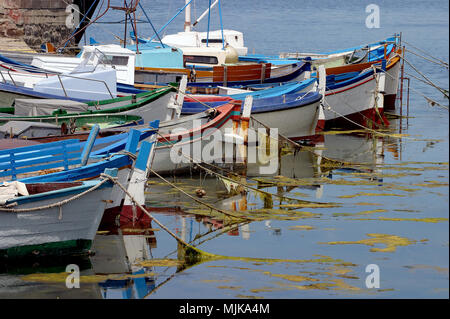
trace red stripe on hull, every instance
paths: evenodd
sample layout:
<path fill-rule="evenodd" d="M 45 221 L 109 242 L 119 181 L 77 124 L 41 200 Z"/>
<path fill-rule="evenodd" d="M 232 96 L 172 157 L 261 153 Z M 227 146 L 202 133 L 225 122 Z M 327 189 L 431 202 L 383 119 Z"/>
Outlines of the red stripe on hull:
<path fill-rule="evenodd" d="M 360 112 L 356 112 L 345 116 L 330 120 L 325 121 L 325 126 L 327 129 L 333 127 L 337 127 L 335 126 L 341 127 L 360 128 L 359 126 L 353 123 L 354 122 L 367 128 L 379 128 L 383 125 L 389 125 L 389 123 L 386 119 L 383 114 L 383 109 L 379 110 L 382 118 L 378 115 L 374 108 L 370 108 Z"/>
<path fill-rule="evenodd" d="M 326 123 L 325 119 L 319 119 L 317 122 L 315 132 L 317 133 L 322 132 L 325 128 Z"/>

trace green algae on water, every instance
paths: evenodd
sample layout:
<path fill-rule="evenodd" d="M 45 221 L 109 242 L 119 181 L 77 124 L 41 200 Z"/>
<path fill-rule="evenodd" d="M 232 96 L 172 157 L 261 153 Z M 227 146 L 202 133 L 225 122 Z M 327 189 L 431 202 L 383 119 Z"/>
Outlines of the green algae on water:
<path fill-rule="evenodd" d="M 383 244 L 387 247 L 383 248 L 371 248 L 370 251 L 373 252 L 395 252 L 398 246 L 406 246 L 411 245 L 416 243 L 416 240 L 413 240 L 406 238 L 394 235 L 384 234 L 372 233 L 366 235 L 371 238 L 355 241 L 344 241 L 324 242 L 318 243 L 321 244 L 337 245 L 360 244 L 367 245 L 372 247 L 376 244 Z"/>

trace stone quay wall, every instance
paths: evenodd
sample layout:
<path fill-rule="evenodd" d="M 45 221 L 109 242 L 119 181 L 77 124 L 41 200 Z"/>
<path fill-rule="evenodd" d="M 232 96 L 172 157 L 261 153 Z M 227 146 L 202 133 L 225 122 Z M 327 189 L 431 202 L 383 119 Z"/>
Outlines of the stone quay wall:
<path fill-rule="evenodd" d="M 65 12 L 68 5 L 73 3 L 74 0 L 0 0 L 0 38 L 6 38 L 23 41 L 32 49 L 38 49 L 44 43 L 49 42 L 56 46 L 63 45 L 65 40 L 72 34 L 74 28 L 68 28 L 66 22 L 71 12 Z M 67 46 L 74 46 L 76 41 L 72 40 Z"/>

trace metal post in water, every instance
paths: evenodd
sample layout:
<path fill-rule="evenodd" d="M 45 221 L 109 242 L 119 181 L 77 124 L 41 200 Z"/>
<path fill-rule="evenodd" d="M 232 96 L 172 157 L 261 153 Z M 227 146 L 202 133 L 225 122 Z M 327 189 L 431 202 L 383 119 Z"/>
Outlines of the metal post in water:
<path fill-rule="evenodd" d="M 405 48 L 403 45 L 402 50 L 402 59 L 401 74 L 401 78 L 400 87 L 401 85 L 400 92 L 400 113 L 402 116 L 403 98 L 403 88 L 404 70 L 404 60 L 405 52 Z"/>

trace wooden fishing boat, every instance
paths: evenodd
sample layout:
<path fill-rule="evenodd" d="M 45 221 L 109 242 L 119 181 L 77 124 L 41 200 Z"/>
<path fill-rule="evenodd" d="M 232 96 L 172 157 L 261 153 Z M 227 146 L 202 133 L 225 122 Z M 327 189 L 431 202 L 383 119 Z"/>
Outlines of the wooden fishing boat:
<path fill-rule="evenodd" d="M 174 120 L 159 123 L 159 136 L 155 150 L 155 154 L 152 169 L 163 175 L 176 173 L 180 174 L 189 170 L 193 164 L 186 158 L 178 163 L 174 163 L 170 158 L 171 148 L 175 145 L 184 150 L 191 149 L 195 146 L 202 152 L 204 146 L 208 143 L 210 138 L 218 132 L 225 137 L 228 129 L 233 131 L 232 136 L 229 136 L 232 141 L 237 136 L 241 122 L 241 102 L 233 100 L 214 109 L 210 109 L 191 115 L 182 117 Z M 128 132 L 138 130 L 142 136 L 154 131 L 153 123 L 134 126 L 106 129 L 100 131 L 105 137 L 96 140 L 94 147 L 101 147 L 101 141 L 109 145 L 123 140 Z M 80 140 L 85 140 L 88 136 L 87 131 L 63 136 L 35 138 L 29 140 L 44 143 L 71 138 L 76 138 Z M 119 146 L 113 149 L 111 145 L 109 150 L 97 150 L 93 152 L 94 156 L 119 151 L 123 146 Z M 186 153 L 192 157 L 192 150 Z M 222 151 L 226 147 L 222 145 Z M 233 144 L 237 141 L 228 143 Z"/>
<path fill-rule="evenodd" d="M 97 178 L 103 170 L 111 168 L 118 169 L 117 179 L 124 187 L 128 187 L 128 190 L 140 204 L 144 205 L 144 191 L 145 183 L 153 158 L 154 143 L 156 139 L 156 130 L 158 126 L 158 121 L 150 123 L 155 129 L 142 133 L 136 130 L 110 137 L 97 139 L 98 126 L 92 130 L 87 141 L 82 143 L 74 139 L 48 143 L 0 151 L 0 169 L 4 170 L 0 172 L 0 178 L 16 180 L 29 183 L 44 182 L 49 183 L 75 181 Z M 123 191 L 119 186 L 114 185 L 111 195 L 104 208 L 106 212 L 123 210 L 127 212 L 133 211 L 134 203 L 130 199 L 126 199 Z M 134 154 L 138 149 L 139 139 L 148 139 L 142 142 L 134 164 L 129 154 Z M 124 154 L 119 153 L 124 150 Z"/>
<path fill-rule="evenodd" d="M 38 183 L 18 183 L 0 185 L 3 194 L 7 194 L 10 196 L 4 196 L 0 208 L 0 259 L 27 258 L 80 254 L 88 253 L 101 220 L 107 202 L 110 198 L 113 185 L 112 181 L 90 180 L 92 181 L 76 182 L 50 183 L 46 182 Z M 105 173 L 113 177 L 117 174 L 117 169 L 104 171 Z"/>
<path fill-rule="evenodd" d="M 391 52 L 395 51 L 399 41 L 399 35 L 395 35 L 384 40 L 373 43 L 361 45 L 349 48 L 324 53 L 302 52 L 284 52 L 277 55 L 270 56 L 257 54 L 253 54 L 239 57 L 239 61 L 244 61 L 262 63 L 271 63 L 275 64 L 282 63 L 287 59 L 294 59 L 301 60 L 307 57 L 311 58 L 312 69 L 317 69 L 321 64 L 326 68 L 330 68 L 342 66 L 349 64 L 378 61 L 384 57 L 389 56 Z"/>
<path fill-rule="evenodd" d="M 102 128 L 107 128 L 131 126 L 145 123 L 140 116 L 121 114 L 92 114 L 89 112 L 85 112 L 77 115 L 71 115 L 65 114 L 49 116 L 4 116 L 0 117 L 0 126 L 10 121 L 32 122 L 52 124 L 60 127 L 61 134 L 66 134 L 70 132 L 75 132 L 86 131 L 86 134 L 96 123 Z M 25 135 L 20 130 L 18 135 L 10 136 L 8 137 L 18 137 L 22 138 L 35 137 L 40 137 L 38 134 L 46 131 L 35 130 L 31 131 L 24 131 L 30 135 Z"/>
<path fill-rule="evenodd" d="M 257 67 L 251 66 L 248 67 L 242 66 L 242 70 L 238 70 L 234 76 L 230 76 L 228 70 L 229 67 L 224 67 L 223 71 L 218 73 L 218 76 L 214 77 L 213 78 L 212 82 L 189 82 L 187 85 L 187 90 L 193 94 L 201 93 L 199 94 L 210 93 L 205 91 L 219 86 L 230 87 L 238 87 L 261 84 L 264 83 L 279 83 L 293 81 L 301 81 L 305 79 L 307 72 L 311 70 L 310 59 L 306 59 L 303 61 L 294 63 L 290 63 L 280 67 L 280 71 L 274 76 L 267 77 L 267 73 L 268 68 L 264 67 L 265 63 Z M 256 79 L 252 79 L 248 76 L 254 73 L 259 75 Z M 257 69 L 254 71 L 247 70 L 250 68 Z"/>
<path fill-rule="evenodd" d="M 79 179 L 97 177 L 107 168 L 111 168 L 111 166 L 100 167 L 96 172 L 97 175 L 84 175 L 84 171 L 95 142 L 100 127 L 96 124 L 90 132 L 86 142 L 81 143 L 76 139 L 65 140 L 56 142 L 32 145 L 1 150 L 0 153 L 0 177 L 1 181 L 13 181 L 19 179 L 23 182 L 27 182 L 31 181 L 35 182 L 50 181 L 71 181 L 71 178 L 79 176 Z M 102 152 L 109 151 L 113 147 L 109 144 L 97 152 Z M 131 145 L 127 150 L 132 151 Z M 133 138 L 138 140 L 138 136 Z M 119 167 L 118 164 L 115 168 Z"/>
<path fill-rule="evenodd" d="M 385 82 L 385 87 L 383 92 L 384 98 L 384 109 L 391 109 L 395 108 L 395 104 L 399 81 L 400 65 L 401 67 L 400 61 L 401 57 L 402 49 L 398 49 L 392 54 L 391 54 L 387 60 Z M 347 65 L 338 67 L 328 68 L 326 70 L 327 75 L 334 75 L 351 72 L 360 72 L 370 67 L 375 64 L 380 64 L 382 60 L 376 60 L 374 61 Z"/>
<path fill-rule="evenodd" d="M 319 120 L 318 126 L 322 127 L 337 126 L 351 127 L 361 125 L 365 127 L 373 127 L 379 125 L 379 123 L 386 124 L 387 122 L 383 117 L 383 95 L 380 93 L 384 91 L 385 83 L 384 63 L 383 70 L 375 67 L 357 74 L 353 73 L 346 73 L 338 75 L 327 75 L 326 79 L 326 89 L 323 103 L 324 121 Z"/>
<path fill-rule="evenodd" d="M 180 174 L 190 170 L 192 163 L 199 162 L 203 162 L 216 163 L 220 165 L 226 163 L 230 164 L 235 164 L 234 154 L 226 154 L 227 144 L 234 145 L 239 142 L 234 140 L 239 138 L 239 127 L 241 120 L 241 102 L 234 102 L 220 106 L 211 112 L 210 110 L 200 113 L 202 115 L 209 113 L 210 118 L 207 120 L 198 114 L 183 118 L 172 127 L 166 126 L 160 129 L 160 136 L 155 150 L 155 154 L 152 169 L 161 174 Z M 218 147 L 221 151 L 217 158 L 209 159 L 204 158 L 205 152 L 205 148 L 208 144 L 211 147 Z M 184 154 L 190 156 L 192 160 L 188 157 L 178 154 L 178 150 Z M 221 141 L 214 140 L 219 134 L 221 138 Z M 173 156 L 178 157 L 179 161 L 174 160 Z M 231 159 L 226 157 L 231 155 Z M 226 140 L 228 136 L 230 141 Z M 212 143 L 218 143 L 213 146 Z"/>
<path fill-rule="evenodd" d="M 124 194 L 121 189 L 109 182 L 107 193 L 100 193 L 96 190 L 76 199 L 63 206 L 53 204 L 84 192 L 97 185 L 99 181 L 70 182 L 68 181 L 91 179 L 97 177 L 104 168 L 107 172 L 112 167 L 115 175 L 122 184 L 128 186 L 128 192 L 141 202 L 144 197 L 144 186 L 152 160 L 153 143 L 143 142 L 130 175 L 131 158 L 127 155 L 114 155 L 87 165 L 87 160 L 93 147 L 98 126 L 92 131 L 87 142 L 80 144 L 76 139 L 0 151 L 0 162 L 3 162 L 1 176 L 10 176 L 15 180 L 19 174 L 35 172 L 35 176 L 22 178 L 19 187 L 25 185 L 31 194 L 30 187 L 33 192 L 32 196 L 23 196 L 5 200 L 5 205 L 20 205 L 13 208 L 25 209 L 51 205 L 56 206 L 37 212 L 28 212 L 6 213 L 0 210 L 2 221 L 0 228 L 0 236 L 3 245 L 0 245 L 0 257 L 54 256 L 54 255 L 86 253 L 89 249 L 105 209 L 116 209 L 123 204 Z M 122 139 L 92 153 L 97 156 L 110 154 L 118 149 L 120 143 L 127 153 L 135 153 L 141 133 L 133 129 L 126 141 Z M 62 166 L 66 170 L 42 175 L 42 169 L 52 169 Z M 22 231 L 11 234 L 11 230 L 18 225 Z M 156 136 L 154 131 L 146 133 L 145 137 L 153 136 L 153 142 Z M 130 206 L 125 199 L 124 210 L 131 210 Z M 157 128 L 158 121 L 151 124 Z M 6 215 L 14 218 L 5 219 Z M 98 144 L 106 144 L 105 140 Z M 23 216 L 17 219 L 17 215 Z M 13 221 L 18 219 L 19 223 Z"/>
<path fill-rule="evenodd" d="M 173 103 L 175 96 L 174 89 L 168 87 L 163 88 L 128 96 L 105 100 L 91 101 L 86 103 L 68 100 L 50 99 L 15 99 L 13 107 L 5 107 L 0 109 L 4 113 L 12 113 L 16 117 L 24 117 L 49 116 L 62 114 L 63 115 L 114 114 L 140 116 L 144 122 L 149 122 L 156 120 L 168 120 L 173 118 L 174 114 Z"/>
<path fill-rule="evenodd" d="M 226 96 L 232 99 L 239 100 L 243 100 L 246 96 L 250 95 L 255 99 L 279 96 L 285 94 L 300 92 L 307 92 L 313 90 L 317 83 L 317 78 L 310 78 L 302 81 L 295 81 L 275 83 L 266 83 L 235 87 L 226 87 L 220 86 L 212 88 L 205 88 L 204 93 L 206 94 L 199 95 L 191 94 L 185 98 L 185 101 L 195 101 L 194 99 L 201 97 L 205 98 L 210 95 L 214 95 L 213 100 L 221 96 Z"/>
<path fill-rule="evenodd" d="M 322 97 L 322 95 L 316 92 L 308 92 L 304 93 L 296 93 L 276 95 L 272 97 L 258 98 L 253 99 L 252 112 L 252 117 L 269 127 L 278 129 L 279 134 L 294 139 L 299 139 L 310 136 L 315 135 L 316 126 L 319 118 L 319 108 Z M 205 104 L 214 107 L 226 103 L 229 97 L 202 97 L 197 95 L 194 102 L 185 101 L 183 104 L 182 114 L 190 114 L 202 111 L 206 108 Z M 245 93 L 241 96 L 245 98 Z"/>

